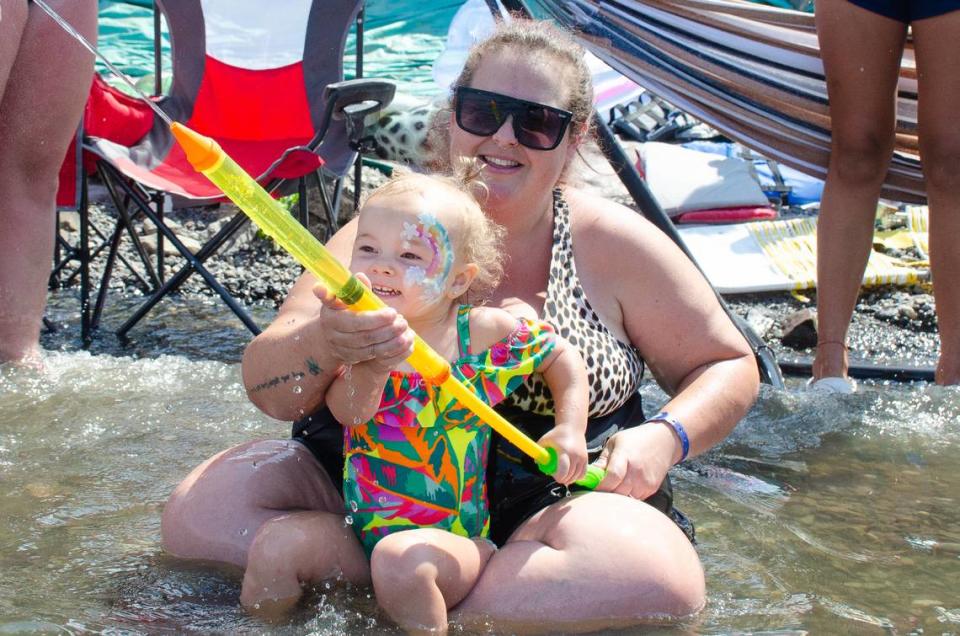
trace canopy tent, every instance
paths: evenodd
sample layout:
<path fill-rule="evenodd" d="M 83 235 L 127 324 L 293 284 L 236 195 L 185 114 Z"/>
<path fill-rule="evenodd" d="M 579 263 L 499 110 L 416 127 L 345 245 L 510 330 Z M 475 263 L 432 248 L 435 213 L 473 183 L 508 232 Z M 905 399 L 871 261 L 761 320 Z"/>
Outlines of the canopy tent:
<path fill-rule="evenodd" d="M 830 146 L 830 124 L 826 86 L 812 14 L 736 0 L 532 0 L 526 3 L 536 16 L 549 17 L 577 31 L 583 44 L 595 55 L 626 76 L 743 145 L 784 164 L 821 179 L 826 176 Z M 923 201 L 925 192 L 918 156 L 916 71 L 912 43 L 908 42 L 903 57 L 897 103 L 896 151 L 883 187 L 883 196 L 902 201 Z"/>

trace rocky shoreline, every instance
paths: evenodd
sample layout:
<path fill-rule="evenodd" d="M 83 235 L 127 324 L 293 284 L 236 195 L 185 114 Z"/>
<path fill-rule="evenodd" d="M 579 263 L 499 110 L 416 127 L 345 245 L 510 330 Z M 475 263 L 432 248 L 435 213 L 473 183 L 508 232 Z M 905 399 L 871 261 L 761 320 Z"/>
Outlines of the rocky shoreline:
<path fill-rule="evenodd" d="M 849 332 L 851 362 L 894 367 L 928 367 L 934 364 L 939 344 L 932 297 L 925 286 L 908 287 L 886 287 L 863 290 Z M 299 265 L 272 241 L 248 223 L 208 264 L 211 271 L 239 300 L 248 305 L 277 308 L 301 271 Z M 730 310 L 743 318 L 774 352 L 779 360 L 810 361 L 816 340 L 814 315 L 815 291 L 804 293 L 806 300 L 785 292 L 729 295 L 724 298 Z M 174 230 L 191 249 L 196 249 L 237 212 L 231 205 L 169 212 L 167 218 Z M 619 181 L 605 163 L 594 154 L 586 153 L 580 180 L 606 195 L 632 207 L 632 203 Z M 91 222 L 107 236 L 113 227 L 116 214 L 101 188 L 94 183 L 91 188 Z M 135 277 L 119 263 L 110 282 L 110 294 L 131 298 L 142 294 Z M 200 277 L 193 274 L 179 291 L 183 296 L 213 296 Z M 381 170 L 365 167 L 363 173 L 364 189 L 373 187 L 387 179 Z M 340 223 L 345 222 L 352 209 L 352 184 L 347 183 Z M 184 262 L 166 243 L 168 276 Z M 75 235 L 75 220 L 66 212 L 61 221 L 62 232 L 69 239 Z M 131 263 L 136 259 L 128 237 L 124 237 L 120 250 Z M 101 256 L 92 262 L 93 280 L 99 280 L 105 259 Z M 313 191 L 309 200 L 311 212 L 323 210 L 319 198 Z M 313 217 L 312 227 L 317 235 L 325 227 L 325 220 Z M 151 232 L 145 232 L 144 241 L 149 251 L 157 249 Z"/>

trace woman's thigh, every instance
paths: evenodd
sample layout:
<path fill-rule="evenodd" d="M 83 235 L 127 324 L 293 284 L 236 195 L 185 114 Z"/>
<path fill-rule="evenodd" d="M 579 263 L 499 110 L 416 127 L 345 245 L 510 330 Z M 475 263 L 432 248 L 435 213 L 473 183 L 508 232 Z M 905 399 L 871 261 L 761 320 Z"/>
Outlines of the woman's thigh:
<path fill-rule="evenodd" d="M 458 619 L 469 624 L 490 619 L 505 629 L 524 631 L 545 631 L 626 626 L 669 617 L 687 616 L 701 609 L 705 601 L 704 573 L 694 547 L 671 519 L 648 505 L 618 494 L 592 493 L 572 497 L 538 512 L 517 529 L 505 545 L 491 558 L 475 588 L 457 608 Z"/>
<path fill-rule="evenodd" d="M 960 100 L 960 74 L 957 70 L 957 61 L 960 57 L 960 10 L 936 17 L 917 21 L 912 24 L 918 77 L 918 102 L 921 157 L 926 177 L 939 183 L 940 171 L 955 176 L 958 170 L 957 160 L 960 155 L 960 129 L 957 125 L 957 105 Z"/>
<path fill-rule="evenodd" d="M 818 0 L 815 15 L 821 55 L 826 75 L 834 144 L 860 146 L 872 142 L 877 145 L 892 144 L 895 125 L 896 94 L 901 58 L 907 31 L 907 25 L 854 5 L 846 0 Z"/>
<path fill-rule="evenodd" d="M 164 509 L 161 530 L 164 549 L 178 557 L 216 561 L 245 567 L 249 546 L 260 527 L 268 520 L 290 512 L 311 510 L 343 512 L 343 502 L 333 482 L 312 454 L 301 443 L 291 440 L 264 440 L 238 445 L 216 455 L 194 469 L 174 490 Z"/>
<path fill-rule="evenodd" d="M 5 87 L 18 52 L 19 46 L 26 21 L 28 13 L 26 0 L 0 0 L 0 103 L 2 103 Z"/>

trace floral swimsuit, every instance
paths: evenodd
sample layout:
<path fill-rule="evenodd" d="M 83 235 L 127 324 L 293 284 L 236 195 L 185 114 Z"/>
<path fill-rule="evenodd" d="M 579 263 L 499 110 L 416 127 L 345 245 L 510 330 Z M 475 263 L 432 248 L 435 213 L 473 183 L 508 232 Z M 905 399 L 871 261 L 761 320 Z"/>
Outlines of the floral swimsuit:
<path fill-rule="evenodd" d="M 486 537 L 490 528 L 485 476 L 491 430 L 478 417 L 441 389 L 426 384 L 418 373 L 394 371 L 389 375 L 377 414 L 367 423 L 344 427 L 344 471 L 343 492 L 347 513 L 369 557 L 378 540 L 395 531 L 425 527 L 441 528 L 466 537 Z M 555 335 L 546 323 L 519 320 L 513 332 L 487 350 L 476 354 L 470 351 L 469 318 L 471 306 L 461 306 L 458 311 L 457 328 L 461 357 L 450 365 L 455 376 L 473 389 L 482 400 L 492 406 L 502 401 L 523 382 L 555 347 Z"/>

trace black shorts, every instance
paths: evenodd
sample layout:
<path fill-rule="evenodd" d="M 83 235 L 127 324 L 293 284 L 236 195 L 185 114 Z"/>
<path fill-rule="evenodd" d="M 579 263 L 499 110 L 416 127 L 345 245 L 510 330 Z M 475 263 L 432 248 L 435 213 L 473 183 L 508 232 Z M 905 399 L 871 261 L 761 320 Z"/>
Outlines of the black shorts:
<path fill-rule="evenodd" d="M 567 489 L 539 471 L 533 461 L 499 436 L 493 434 L 487 470 L 487 483 L 491 520 L 491 539 L 499 545 L 503 545 L 516 528 L 535 513 L 567 496 Z M 311 451 L 328 474 L 342 496 L 343 454 L 343 430 L 327 409 L 323 408 L 317 413 L 293 424 L 293 438 L 303 444 Z M 590 419 L 587 430 L 588 450 L 591 460 L 596 458 L 608 438 L 619 430 L 637 425 L 644 421 L 640 398 L 638 394 L 609 416 Z M 694 527 L 687 518 L 673 507 L 672 488 L 668 477 L 646 502 L 673 519 L 690 540 L 694 542 Z M 552 427 L 554 418 L 535 415 L 508 407 L 498 407 L 497 411 L 536 440 Z"/>
<path fill-rule="evenodd" d="M 908 24 L 914 21 L 939 16 L 960 9 L 960 0 L 847 0 L 853 4 L 880 15 Z"/>

